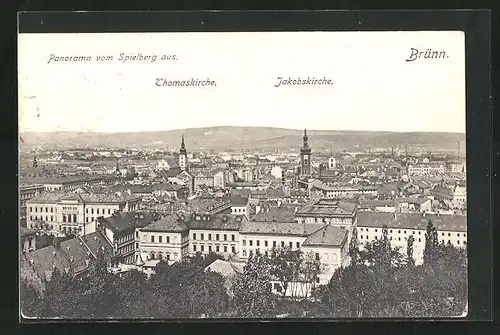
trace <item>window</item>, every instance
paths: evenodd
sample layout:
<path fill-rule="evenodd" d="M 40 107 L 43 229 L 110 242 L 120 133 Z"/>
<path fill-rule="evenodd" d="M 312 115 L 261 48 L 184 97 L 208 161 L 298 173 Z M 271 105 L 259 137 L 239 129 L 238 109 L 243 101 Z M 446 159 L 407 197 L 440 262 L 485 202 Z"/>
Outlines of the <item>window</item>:
<path fill-rule="evenodd" d="M 251 240 L 249 240 L 249 246 L 252 246 L 253 245 L 253 241 Z"/>
<path fill-rule="evenodd" d="M 139 243 L 135 243 L 136 250 L 137 249 L 139 249 Z"/>
<path fill-rule="evenodd" d="M 276 248 L 276 241 L 273 241 L 273 248 Z"/>
<path fill-rule="evenodd" d="M 260 246 L 260 241 L 258 240 L 256 240 L 256 245 L 257 247 Z"/>
<path fill-rule="evenodd" d="M 265 257 L 268 257 L 268 251 L 265 251 L 264 253 Z"/>
<path fill-rule="evenodd" d="M 217 247 L 216 245 L 216 252 L 219 253 L 219 249 L 220 250 L 218 245 Z"/>
<path fill-rule="evenodd" d="M 166 238 L 166 243 L 170 243 L 170 238 L 168 235 Z"/>
<path fill-rule="evenodd" d="M 232 241 L 235 241 L 235 235 L 234 234 L 232 235 L 231 236 Z"/>
<path fill-rule="evenodd" d="M 204 240 L 204 234 L 203 233 L 199 234 L 201 235 L 200 239 L 203 240 Z"/>
<path fill-rule="evenodd" d="M 108 208 L 108 214 L 111 214 L 111 209 Z"/>
<path fill-rule="evenodd" d="M 94 209 L 92 207 L 91 212 L 91 214 L 94 214 Z M 153 259 L 154 259 L 154 258 L 153 257 Z"/>
<path fill-rule="evenodd" d="M 392 240 L 392 236 L 391 235 L 390 240 Z"/>
<path fill-rule="evenodd" d="M 293 243 L 291 242 L 289 242 L 289 248 L 292 249 L 293 247 Z"/>
<path fill-rule="evenodd" d="M 404 234 L 406 234 L 406 230 L 404 230 Z"/>
<path fill-rule="evenodd" d="M 225 233 L 223 236 L 224 241 L 227 241 L 227 236 Z"/>
<path fill-rule="evenodd" d="M 245 258 L 247 255 L 247 254 L 246 250 L 244 250 L 243 249 L 242 254 Z"/>
<path fill-rule="evenodd" d="M 375 229 L 375 233 L 376 232 L 379 230 Z"/>
<path fill-rule="evenodd" d="M 193 240 L 196 240 L 196 233 L 193 233 Z"/>
<path fill-rule="evenodd" d="M 219 238 L 219 234 L 216 234 L 216 239 L 218 242 Z"/>
<path fill-rule="evenodd" d="M 97 210 L 97 214 L 100 214 L 99 207 Z"/>
<path fill-rule="evenodd" d="M 224 246 L 224 253 L 227 253 L 227 246 Z"/>
<path fill-rule="evenodd" d="M 464 232 L 463 237 L 466 237 L 466 234 Z"/>
<path fill-rule="evenodd" d="M 398 241 L 401 241 L 401 239 L 402 238 L 398 237 Z"/>
<path fill-rule="evenodd" d="M 48 207 L 45 207 L 45 212 L 48 212 Z"/>
<path fill-rule="evenodd" d="M 363 230 L 363 228 L 360 228 L 361 233 Z"/>
<path fill-rule="evenodd" d="M 393 232 L 391 228 L 390 233 L 392 233 Z"/>
<path fill-rule="evenodd" d="M 162 236 L 159 236 L 159 243 L 162 243 Z"/>
<path fill-rule="evenodd" d="M 151 242 L 154 243 L 155 242 L 154 237 L 152 234 L 151 238 Z"/>
<path fill-rule="evenodd" d="M 377 236 L 374 237 L 376 241 L 377 239 L 378 241 L 378 237 Z"/>
<path fill-rule="evenodd" d="M 402 233 L 401 232 L 401 230 L 398 230 L 398 234 Z"/>
<path fill-rule="evenodd" d="M 468 243 L 465 241 L 463 241 L 463 244 L 466 245 Z"/>
<path fill-rule="evenodd" d="M 208 246 L 208 251 L 211 252 L 212 252 L 212 246 L 210 246 L 212 245 Z"/>
<path fill-rule="evenodd" d="M 419 230 L 418 235 L 421 235 L 421 231 L 420 232 Z"/>
<path fill-rule="evenodd" d="M 35 208 L 35 212 L 38 212 L 38 208 L 36 206 Z"/>
<path fill-rule="evenodd" d="M 168 262 L 170 259 L 170 255 L 168 252 L 166 256 Z"/>
<path fill-rule="evenodd" d="M 450 232 L 449 234 L 448 232 L 448 236 L 451 236 Z"/>
<path fill-rule="evenodd" d="M 235 251 L 235 247 L 233 245 L 232 247 L 231 250 L 232 248 L 232 253 L 233 253 L 237 252 Z"/>
<path fill-rule="evenodd" d="M 140 237 L 139 236 L 139 232 L 136 232 L 136 238 Z"/>
<path fill-rule="evenodd" d="M 211 240 L 211 236 L 212 238 L 211 234 L 208 234 L 208 240 Z"/>
<path fill-rule="evenodd" d="M 243 240 L 242 243 L 243 246 L 246 246 L 246 240 Z"/>
<path fill-rule="evenodd" d="M 363 235 L 360 235 L 360 239 L 363 239 Z"/>
<path fill-rule="evenodd" d="M 418 242 L 421 242 L 421 238 L 418 238 Z"/>
<path fill-rule="evenodd" d="M 457 242 L 458 246 L 460 243 L 459 239 Z"/>
<path fill-rule="evenodd" d="M 264 242 L 264 246 L 267 247 L 268 247 L 268 242 L 266 239 Z"/>
<path fill-rule="evenodd" d="M 296 242 L 296 247 L 299 248 L 300 248 L 300 242 Z"/>
<path fill-rule="evenodd" d="M 284 248 L 285 247 L 285 243 L 283 240 L 281 243 L 281 247 Z"/>
<path fill-rule="evenodd" d="M 63 222 L 66 222 L 66 215 L 63 215 Z"/>
<path fill-rule="evenodd" d="M 315 257 L 316 260 L 320 260 L 320 256 L 318 252 L 317 254 L 316 252 Z"/>
<path fill-rule="evenodd" d="M 443 231 L 442 236 L 444 236 L 444 232 Z"/>
<path fill-rule="evenodd" d="M 201 245 L 200 248 L 201 252 L 204 252 L 204 245 Z"/>

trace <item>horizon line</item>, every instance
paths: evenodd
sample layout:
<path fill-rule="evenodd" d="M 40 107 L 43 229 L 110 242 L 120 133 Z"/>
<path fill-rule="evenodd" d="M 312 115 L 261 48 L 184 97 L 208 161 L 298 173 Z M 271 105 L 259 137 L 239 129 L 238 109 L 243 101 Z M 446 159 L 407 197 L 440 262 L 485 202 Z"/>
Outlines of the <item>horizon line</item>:
<path fill-rule="evenodd" d="M 346 129 L 322 129 L 300 128 L 290 128 L 267 126 L 249 126 L 227 125 L 222 125 L 220 126 L 214 126 L 196 127 L 182 128 L 158 130 L 146 130 L 124 131 L 108 131 L 86 130 L 53 130 L 49 131 L 35 130 L 19 130 L 19 134 L 26 133 L 40 133 L 44 134 L 63 133 L 87 133 L 110 134 L 144 133 L 164 132 L 173 131 L 180 131 L 201 129 L 214 128 L 262 128 L 286 130 L 301 131 L 305 130 L 314 132 L 331 131 L 358 132 L 401 133 L 449 133 L 466 135 L 466 132 L 448 131 L 422 130 L 411 130 L 409 131 L 393 130 Z"/>

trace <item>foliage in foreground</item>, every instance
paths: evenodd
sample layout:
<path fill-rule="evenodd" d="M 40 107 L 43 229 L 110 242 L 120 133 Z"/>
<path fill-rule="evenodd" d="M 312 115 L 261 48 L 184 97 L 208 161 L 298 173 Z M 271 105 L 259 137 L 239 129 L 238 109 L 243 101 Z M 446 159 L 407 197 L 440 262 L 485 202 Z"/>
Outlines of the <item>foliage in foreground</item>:
<path fill-rule="evenodd" d="M 285 287 L 295 278 L 305 278 L 313 282 L 319 270 L 317 264 L 286 250 L 278 250 L 268 258 L 259 253 L 251 256 L 242 274 L 230 279 L 231 284 L 218 273 L 204 272 L 204 268 L 219 257 L 213 253 L 204 257 L 198 255 L 180 263 L 169 265 L 162 261 L 156 266 L 156 274 L 149 278 L 143 273 L 134 271 L 113 275 L 107 272 L 104 260 L 100 257 L 91 271 L 75 279 L 71 273 L 54 272 L 42 295 L 25 282 L 21 282 L 21 296 L 23 315 L 33 317 L 92 318 L 173 318 L 222 317 L 273 318 L 283 314 L 289 317 L 436 317 L 459 316 L 464 312 L 467 301 L 467 260 L 465 250 L 448 245 L 438 244 L 436 231 L 430 221 L 427 230 L 423 264 L 416 266 L 413 260 L 413 240 L 409 239 L 405 256 L 390 245 L 386 226 L 381 239 L 367 244 L 360 250 L 356 236 L 351 241 L 349 253 L 351 261 L 349 266 L 337 269 L 328 284 L 314 289 L 312 300 L 299 300 L 272 293 L 270 282 L 273 277 Z"/>

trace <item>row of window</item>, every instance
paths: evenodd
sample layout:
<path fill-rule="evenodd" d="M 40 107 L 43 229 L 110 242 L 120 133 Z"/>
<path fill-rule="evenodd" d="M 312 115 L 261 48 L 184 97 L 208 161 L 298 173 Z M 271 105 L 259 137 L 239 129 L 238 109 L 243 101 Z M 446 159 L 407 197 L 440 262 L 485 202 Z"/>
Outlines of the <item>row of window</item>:
<path fill-rule="evenodd" d="M 100 214 L 104 215 L 106 214 L 106 210 L 104 207 L 103 209 L 97 208 L 95 214 L 99 215 Z M 110 208 L 107 208 L 107 214 L 110 215 L 111 215 L 112 211 Z M 94 208 L 90 208 L 90 214 L 94 214 Z M 89 214 L 89 208 L 86 208 L 85 212 L 88 214 Z"/>
<path fill-rule="evenodd" d="M 120 254 L 124 254 L 128 253 L 132 251 L 134 251 L 134 245 L 132 244 L 130 244 L 126 246 L 118 249 L 117 253 Z"/>
<path fill-rule="evenodd" d="M 418 242 L 422 242 L 422 240 L 423 239 L 420 238 L 416 239 Z M 468 243 L 466 241 L 462 241 L 462 244 L 465 245 Z M 362 240 L 364 238 L 363 235 L 360 235 L 360 239 Z M 457 243 L 457 245 L 459 245 L 461 244 L 460 240 L 458 240 Z M 401 237 L 399 237 L 398 236 L 397 241 L 401 241 Z M 378 240 L 378 236 L 374 236 L 374 239 L 377 240 Z M 365 239 L 369 239 L 369 236 L 367 235 L 366 234 Z M 392 241 L 393 240 L 393 237 L 392 236 L 388 238 Z M 440 240 L 443 244 L 445 240 L 443 239 Z M 450 240 L 448 240 L 448 243 L 450 243 Z M 395 241 L 397 239 L 395 238 L 394 238 Z"/>
<path fill-rule="evenodd" d="M 38 207 L 34 206 L 30 206 L 29 209 L 30 212 L 38 212 Z M 40 207 L 40 211 L 41 213 L 44 212 L 44 208 L 47 214 L 49 211 L 49 207 Z M 52 207 L 50 207 L 50 212 L 52 213 L 54 212 L 54 208 Z"/>
<path fill-rule="evenodd" d="M 288 242 L 288 245 L 285 241 L 281 241 L 281 247 L 283 248 L 286 246 L 290 247 L 288 248 L 293 248 L 293 242 Z M 255 240 L 255 244 L 258 248 L 260 245 L 260 240 Z M 269 244 L 267 240 L 264 240 L 264 247 L 269 247 Z M 247 240 L 243 239 L 242 242 L 242 246 L 246 246 L 247 244 Z M 273 241 L 272 246 L 274 248 L 276 248 L 278 245 L 276 241 Z M 253 240 L 248 240 L 248 246 L 253 246 Z M 295 248 L 300 248 L 300 242 L 296 242 L 295 246 L 297 247 Z"/>
<path fill-rule="evenodd" d="M 204 233 L 200 233 L 200 240 L 205 240 L 205 235 Z M 214 234 L 215 236 L 215 240 L 218 241 L 220 240 L 220 234 Z M 228 239 L 228 238 L 227 234 L 223 234 L 223 241 L 227 241 Z M 193 240 L 197 240 L 197 234 L 195 233 L 193 233 L 192 238 Z M 212 234 L 210 233 L 207 234 L 208 239 L 206 240 L 212 240 Z M 235 236 L 233 233 L 231 236 L 231 241 L 235 241 Z"/>
<path fill-rule="evenodd" d="M 254 252 L 251 250 L 249 250 L 248 253 L 246 249 L 242 249 L 242 255 L 243 257 L 247 257 L 247 254 L 250 256 Z M 320 261 L 320 255 L 319 253 L 315 253 L 315 260 Z M 265 250 L 264 252 L 264 256 L 267 257 L 269 257 L 269 251 Z M 255 248 L 256 252 L 259 252 L 260 250 L 259 248 Z"/>
<path fill-rule="evenodd" d="M 150 239 L 151 243 L 155 243 L 155 236 L 153 235 L 151 235 Z M 158 243 L 163 243 L 163 236 L 158 236 Z M 170 236 L 166 236 L 166 240 L 165 243 L 170 243 Z"/>
<path fill-rule="evenodd" d="M 215 252 L 217 253 L 221 252 L 222 249 L 224 253 L 227 253 L 228 251 L 229 250 L 227 245 L 221 246 L 216 245 L 215 248 Z M 205 246 L 204 244 L 200 244 L 199 249 L 198 251 L 198 246 L 195 244 L 193 244 L 192 247 L 192 251 L 195 252 L 199 251 L 201 252 L 205 252 Z M 210 252 L 214 251 L 214 250 L 212 245 L 208 245 L 208 252 Z M 231 246 L 231 251 L 232 253 L 236 253 L 236 248 L 235 246 Z"/>
<path fill-rule="evenodd" d="M 360 228 L 360 230 L 362 233 L 365 229 L 366 232 L 369 232 L 369 228 Z M 418 230 L 420 231 L 417 231 L 418 235 L 422 235 L 422 231 Z M 412 229 L 411 234 L 415 235 L 416 233 L 414 229 L 413 231 Z M 378 228 L 374 228 L 374 232 L 376 233 L 378 232 Z M 407 230 L 403 230 L 403 234 L 407 234 Z M 392 228 L 391 230 L 390 228 L 389 233 L 392 234 L 393 232 Z M 397 233 L 400 234 L 402 230 L 397 230 Z M 448 231 L 447 236 L 451 236 L 451 233 L 449 232 Z M 460 237 L 460 233 L 456 233 L 457 237 Z M 440 235 L 445 236 L 445 234 L 443 231 Z M 463 233 L 463 237 L 466 237 L 466 233 Z"/>

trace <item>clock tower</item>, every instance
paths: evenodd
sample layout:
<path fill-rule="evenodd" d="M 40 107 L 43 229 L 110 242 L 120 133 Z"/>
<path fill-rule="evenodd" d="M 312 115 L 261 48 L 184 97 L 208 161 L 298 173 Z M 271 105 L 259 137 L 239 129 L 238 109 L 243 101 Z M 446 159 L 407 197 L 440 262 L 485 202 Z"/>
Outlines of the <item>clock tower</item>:
<path fill-rule="evenodd" d="M 188 170 L 187 169 L 187 152 L 185 146 L 184 139 L 184 135 L 182 135 L 181 143 L 181 147 L 179 153 L 179 166 L 182 171 Z"/>
<path fill-rule="evenodd" d="M 304 130 L 303 142 L 303 146 L 300 151 L 301 157 L 301 166 L 300 175 L 303 176 L 309 176 L 311 173 L 311 149 L 308 144 L 308 141 L 307 130 Z"/>

